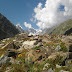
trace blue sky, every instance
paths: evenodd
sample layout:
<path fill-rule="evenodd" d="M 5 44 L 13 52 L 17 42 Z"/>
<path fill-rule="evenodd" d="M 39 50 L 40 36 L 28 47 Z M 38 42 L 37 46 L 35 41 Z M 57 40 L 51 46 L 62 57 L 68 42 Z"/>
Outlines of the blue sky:
<path fill-rule="evenodd" d="M 61 23 L 66 20 L 71 19 L 72 19 L 72 0 L 63 0 L 65 1 L 61 0 L 0 0 L 0 13 L 1 13 L 11 21 L 14 25 L 19 24 L 25 29 L 28 29 L 25 27 L 30 27 L 30 23 L 32 25 L 31 28 L 33 27 L 35 29 L 41 29 L 50 28 L 56 25 Z M 32 14 L 34 14 L 34 17 L 36 21 L 35 23 L 31 22 L 30 20 L 32 17 L 33 19 Z"/>
<path fill-rule="evenodd" d="M 0 0 L 0 13 L 4 15 L 6 18 L 7 16 L 7 20 L 8 19 L 15 25 L 19 23 L 20 23 L 21 26 L 25 29 L 26 29 L 24 26 L 24 22 L 26 22 L 31 23 L 34 28 L 36 29 L 39 28 L 35 25 L 37 24 L 32 23 L 30 20 L 31 17 L 32 19 L 32 15 L 34 11 L 33 10 L 38 4 L 40 1 L 43 5 L 44 4 L 46 0 Z"/>

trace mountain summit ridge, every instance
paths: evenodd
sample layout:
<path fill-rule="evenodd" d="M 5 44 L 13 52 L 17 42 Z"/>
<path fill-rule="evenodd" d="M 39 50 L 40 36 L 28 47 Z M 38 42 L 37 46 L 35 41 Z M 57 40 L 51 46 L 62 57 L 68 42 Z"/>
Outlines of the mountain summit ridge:
<path fill-rule="evenodd" d="M 51 28 L 47 31 L 46 32 L 45 34 L 54 35 L 64 35 L 67 31 L 68 33 L 68 30 L 72 28 L 72 19 L 68 19 L 70 20 L 67 20 L 60 24 Z"/>
<path fill-rule="evenodd" d="M 0 13 L 0 40 L 5 38 L 12 37 L 17 34 L 19 33 L 18 29 L 16 29 L 16 27 L 4 16 Z"/>

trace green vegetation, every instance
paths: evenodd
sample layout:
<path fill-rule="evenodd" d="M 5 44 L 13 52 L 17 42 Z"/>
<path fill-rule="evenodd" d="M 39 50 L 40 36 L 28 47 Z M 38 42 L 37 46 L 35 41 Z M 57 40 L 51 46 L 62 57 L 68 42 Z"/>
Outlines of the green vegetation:
<path fill-rule="evenodd" d="M 54 40 L 54 43 L 60 43 L 62 41 L 60 40 Z"/>
<path fill-rule="evenodd" d="M 61 51 L 66 52 L 68 52 L 68 50 L 66 46 L 65 47 L 65 43 L 61 43 L 60 48 L 61 46 Z"/>
<path fill-rule="evenodd" d="M 55 68 L 56 72 L 59 72 L 61 70 L 69 71 L 71 70 L 67 67 L 63 67 L 59 68 Z"/>
<path fill-rule="evenodd" d="M 34 64 L 29 65 L 29 72 L 41 72 L 43 69 L 44 64 L 41 65 L 37 64 L 34 63 Z"/>
<path fill-rule="evenodd" d="M 54 59 L 47 59 L 49 60 L 45 61 L 51 65 L 51 67 L 55 67 L 55 64 L 57 64 L 61 65 L 63 61 L 62 58 L 63 60 L 63 56 L 57 55 L 54 61 Z"/>
<path fill-rule="evenodd" d="M 0 43 L 6 45 L 8 43 L 10 43 L 14 41 L 14 45 L 17 45 L 13 47 L 11 45 L 9 48 L 5 47 L 4 49 L 1 49 L 3 47 L 0 47 L 0 57 L 1 56 L 6 54 L 7 49 L 12 49 L 12 51 L 14 51 L 18 54 L 10 57 L 13 58 L 13 62 L 17 62 L 13 64 L 11 61 L 11 63 L 9 62 L 1 66 L 3 67 L 0 69 L 0 72 L 2 72 L 6 71 L 7 66 L 8 67 L 11 67 L 11 70 L 8 72 L 41 72 L 43 69 L 45 65 L 46 69 L 47 70 L 51 68 L 55 69 L 56 72 L 60 72 L 58 71 L 62 70 L 68 71 L 72 72 L 72 69 L 69 68 L 65 66 L 62 66 L 64 61 L 65 61 L 65 58 L 67 58 L 68 53 L 67 55 L 68 50 L 66 46 L 69 42 L 67 38 L 67 36 L 65 36 L 65 39 L 67 39 L 65 43 L 61 41 L 65 41 L 61 39 L 63 37 L 59 36 L 53 35 L 50 35 L 49 39 L 47 36 L 44 36 L 43 40 L 41 39 L 43 41 L 39 41 L 40 37 L 37 42 L 37 43 L 32 46 L 34 48 L 24 48 L 26 47 L 24 46 L 29 47 L 27 44 L 23 45 L 23 42 L 28 40 L 29 41 L 35 40 L 34 37 L 31 37 L 31 38 L 27 36 L 27 37 L 24 38 L 23 35 L 19 37 L 18 37 L 19 35 L 16 36 L 9 39 L 6 39 L 2 41 L 0 41 Z M 72 46 L 68 45 L 69 49 L 70 48 L 69 50 L 71 50 Z M 60 65 L 60 68 L 56 68 L 58 67 L 55 65 Z M 64 32 L 66 28 L 64 28 L 62 29 L 61 30 L 62 31 L 64 30 Z M 48 62 L 48 66 L 46 68 L 45 64 L 47 64 Z M 40 43 L 40 46 L 37 46 L 38 43 Z M 53 31 L 55 33 L 59 34 L 59 33 L 58 31 L 58 33 Z M 60 34 L 64 34 L 62 33 L 60 33 Z M 60 29 L 61 27 L 62 27 L 61 25 Z M 59 32 L 60 28 L 59 30 L 58 30 Z M 42 45 L 43 43 L 43 47 Z"/>
<path fill-rule="evenodd" d="M 36 46 L 33 48 L 31 48 L 35 50 L 39 48 L 40 48 L 40 46 Z"/>
<path fill-rule="evenodd" d="M 4 72 L 6 69 L 6 68 L 10 66 L 11 64 L 12 63 L 8 62 L 4 64 L 3 63 L 1 70 L 0 68 L 0 72 Z"/>
<path fill-rule="evenodd" d="M 65 34 L 65 32 L 71 28 L 72 28 L 72 20 L 70 20 L 72 19 L 68 20 L 64 22 L 57 26 L 53 27 L 52 28 L 48 30 L 46 34 L 53 35 L 61 35 Z"/>
<path fill-rule="evenodd" d="M 51 42 L 49 43 L 45 43 L 44 41 L 43 45 L 46 46 L 52 46 L 55 45 Z"/>
<path fill-rule="evenodd" d="M 12 64 L 11 66 L 13 69 L 9 72 L 23 72 L 25 70 L 24 65 L 19 64 L 21 65 L 17 64 Z"/>
<path fill-rule="evenodd" d="M 63 60 L 62 58 L 64 58 L 62 56 L 58 55 L 57 55 L 55 60 L 51 58 L 52 59 L 48 59 L 45 63 L 45 64 L 48 63 L 51 65 L 48 65 L 47 71 L 50 67 L 51 68 L 55 69 L 56 72 L 59 72 L 61 70 L 70 71 L 70 69 L 69 68 L 65 66 L 65 67 L 61 66 L 62 64 Z M 62 67 L 60 68 L 56 68 L 56 64 L 60 65 L 60 66 Z"/>

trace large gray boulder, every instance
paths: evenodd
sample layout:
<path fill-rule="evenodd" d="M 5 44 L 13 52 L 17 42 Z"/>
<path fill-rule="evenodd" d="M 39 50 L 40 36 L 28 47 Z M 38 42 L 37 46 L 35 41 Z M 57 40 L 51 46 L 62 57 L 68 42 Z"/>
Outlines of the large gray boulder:
<path fill-rule="evenodd" d="M 2 55 L 0 58 L 0 66 L 1 66 L 6 63 L 10 61 L 10 58 L 8 56 Z"/>
<path fill-rule="evenodd" d="M 51 68 L 47 71 L 50 72 L 57 72 Z"/>
<path fill-rule="evenodd" d="M 22 48 L 23 46 L 25 49 L 29 49 L 34 47 L 34 45 L 36 42 L 36 40 L 32 40 L 34 41 L 27 41 L 23 42 Z"/>
<path fill-rule="evenodd" d="M 59 44 L 55 49 L 55 51 L 58 51 L 56 52 L 60 51 L 61 48 Z"/>

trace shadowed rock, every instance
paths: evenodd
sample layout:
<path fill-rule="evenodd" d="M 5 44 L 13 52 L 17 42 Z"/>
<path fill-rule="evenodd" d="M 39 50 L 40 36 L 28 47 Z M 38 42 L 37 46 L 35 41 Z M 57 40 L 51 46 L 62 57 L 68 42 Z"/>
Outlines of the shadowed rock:
<path fill-rule="evenodd" d="M 0 40 L 5 38 L 12 37 L 17 34 L 19 33 L 18 29 L 16 29 L 16 27 L 5 17 L 0 13 Z"/>
<path fill-rule="evenodd" d="M 72 33 L 72 28 L 68 30 L 67 30 L 64 35 L 68 35 Z"/>

